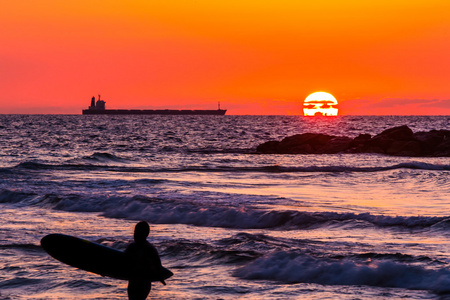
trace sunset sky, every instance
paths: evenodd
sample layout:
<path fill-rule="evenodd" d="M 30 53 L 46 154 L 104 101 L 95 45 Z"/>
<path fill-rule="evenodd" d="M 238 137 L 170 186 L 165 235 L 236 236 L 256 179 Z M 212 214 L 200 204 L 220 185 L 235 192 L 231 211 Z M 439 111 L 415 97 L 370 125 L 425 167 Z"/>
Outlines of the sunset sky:
<path fill-rule="evenodd" d="M 175 0 L 162 1 L 86 0 L 69 1 L 53 0 L 0 0 L 0 113 L 63 113 L 78 114 L 89 105 L 91 96 L 101 94 L 108 108 L 188 108 L 215 109 L 219 100 L 229 114 L 301 114 L 303 100 L 312 92 L 325 91 L 334 95 L 339 102 L 340 114 L 450 115 L 450 0 L 383 0 L 371 1 L 349 0 L 339 1 L 257 0 L 197 1 Z"/>

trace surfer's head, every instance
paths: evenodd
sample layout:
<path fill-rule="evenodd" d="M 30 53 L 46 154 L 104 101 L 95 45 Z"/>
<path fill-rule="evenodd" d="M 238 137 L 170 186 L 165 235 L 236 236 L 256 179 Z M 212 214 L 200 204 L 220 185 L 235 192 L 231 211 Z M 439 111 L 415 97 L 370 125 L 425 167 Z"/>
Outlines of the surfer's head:
<path fill-rule="evenodd" d="M 134 238 L 135 242 L 141 242 L 145 241 L 149 234 L 150 230 L 150 228 L 147 222 L 146 221 L 142 221 L 137 224 L 136 224 L 134 232 Z"/>

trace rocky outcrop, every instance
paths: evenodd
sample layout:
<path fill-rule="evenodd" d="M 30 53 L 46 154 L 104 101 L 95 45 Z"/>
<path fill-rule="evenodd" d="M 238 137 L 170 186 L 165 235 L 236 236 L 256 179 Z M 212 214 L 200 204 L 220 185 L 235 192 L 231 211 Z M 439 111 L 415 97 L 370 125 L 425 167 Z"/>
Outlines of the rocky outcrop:
<path fill-rule="evenodd" d="M 345 136 L 335 136 L 323 134 L 307 133 L 287 137 L 280 141 L 271 141 L 261 144 L 257 147 L 257 153 L 274 154 L 322 154 L 345 153 L 377 153 L 396 156 L 441 156 L 450 157 L 450 130 L 432 130 L 428 132 L 418 132 L 414 133 L 407 125 L 400 126 L 388 129 L 373 137 L 369 134 L 361 134 L 353 139 Z"/>

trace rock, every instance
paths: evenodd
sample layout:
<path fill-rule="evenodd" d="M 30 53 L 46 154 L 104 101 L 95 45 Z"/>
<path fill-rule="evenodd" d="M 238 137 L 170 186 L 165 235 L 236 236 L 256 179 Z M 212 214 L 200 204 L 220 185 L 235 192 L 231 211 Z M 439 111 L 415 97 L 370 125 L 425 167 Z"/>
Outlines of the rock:
<path fill-rule="evenodd" d="M 375 153 L 386 153 L 387 149 L 390 147 L 392 142 L 394 142 L 394 140 L 389 138 L 385 136 L 377 136 L 365 142 L 364 145 L 367 149 L 371 148 L 372 149 L 376 148 L 381 149 L 381 151 Z"/>
<path fill-rule="evenodd" d="M 395 127 L 385 130 L 381 133 L 375 136 L 373 139 L 384 138 L 382 139 L 397 140 L 408 140 L 412 139 L 413 135 L 413 131 L 407 126 L 406 125 L 402 125 L 402 126 Z"/>
<path fill-rule="evenodd" d="M 353 141 L 354 140 L 348 137 L 334 137 L 327 143 L 316 150 L 315 152 L 321 154 L 330 154 L 343 152 L 349 149 L 350 145 Z"/>
<path fill-rule="evenodd" d="M 308 154 L 315 153 L 316 149 L 321 147 L 331 140 L 333 136 L 322 134 L 308 133 L 300 134 L 288 137 L 283 139 L 277 147 L 279 153 L 286 154 Z"/>
<path fill-rule="evenodd" d="M 367 141 L 371 139 L 371 135 L 369 134 L 361 134 L 359 135 L 353 139 L 349 146 L 349 149 L 346 150 L 346 152 L 351 153 L 359 153 L 366 152 L 367 148 L 365 145 Z M 371 154 L 374 151 L 370 151 Z M 379 150 L 382 151 L 382 149 Z M 379 152 L 374 152 L 377 153 Z"/>
<path fill-rule="evenodd" d="M 450 138 L 446 138 L 446 139 L 436 147 L 432 153 L 432 156 L 443 156 L 450 157 Z"/>
<path fill-rule="evenodd" d="M 282 151 L 283 154 L 311 154 L 315 152 L 314 148 L 309 144 L 303 144 L 301 145 L 296 145 L 295 147 L 289 148 L 284 148 Z"/>
<path fill-rule="evenodd" d="M 387 149 L 385 153 L 389 155 L 398 156 L 420 156 L 422 151 L 421 150 L 421 146 L 420 142 L 412 140 L 406 140 L 408 141 L 400 140 L 398 141 L 393 141 Z"/>
<path fill-rule="evenodd" d="M 414 139 L 420 142 L 422 146 L 422 151 L 424 155 L 437 156 L 432 153 L 438 150 L 436 148 L 447 139 L 450 139 L 450 130 L 432 130 L 429 132 L 420 132 L 414 133 Z M 445 145 L 444 147 L 437 151 L 441 151 L 445 151 Z"/>
<path fill-rule="evenodd" d="M 355 142 L 363 142 L 371 139 L 371 135 L 369 134 L 361 134 L 359 135 L 355 138 L 354 139 Z"/>
<path fill-rule="evenodd" d="M 397 155 L 391 150 L 396 147 L 392 144 L 396 141 L 409 141 L 413 140 L 413 132 L 408 126 L 404 125 L 402 126 L 396 127 L 385 130 L 381 133 L 375 136 L 364 144 L 370 148 L 378 148 L 382 149 L 382 152 L 376 152 L 379 153 L 386 153 L 389 151 L 389 155 Z"/>
<path fill-rule="evenodd" d="M 280 142 L 276 141 L 269 141 L 262 144 L 258 145 L 256 151 L 259 153 L 269 154 L 273 154 L 277 153 L 277 146 L 278 146 Z"/>
<path fill-rule="evenodd" d="M 364 144 L 366 142 L 371 139 L 371 135 L 369 134 L 361 134 L 359 135 L 353 139 L 350 145 L 351 148 L 355 148 L 360 146 Z"/>
<path fill-rule="evenodd" d="M 404 125 L 385 130 L 372 138 L 370 134 L 361 134 L 353 139 L 348 137 L 325 135 L 327 134 L 309 133 L 299 134 L 285 138 L 281 141 L 271 141 L 263 143 L 257 147 L 257 153 L 301 154 L 322 154 L 345 153 L 377 153 L 398 156 L 441 156 L 450 157 L 450 130 L 432 130 L 428 132 L 421 132 L 413 133 L 408 126 Z"/>
<path fill-rule="evenodd" d="M 357 152 L 353 152 L 356 153 L 370 153 L 385 154 L 385 150 L 377 146 L 368 146 L 370 147 L 365 147 L 363 148 L 364 150 Z"/>

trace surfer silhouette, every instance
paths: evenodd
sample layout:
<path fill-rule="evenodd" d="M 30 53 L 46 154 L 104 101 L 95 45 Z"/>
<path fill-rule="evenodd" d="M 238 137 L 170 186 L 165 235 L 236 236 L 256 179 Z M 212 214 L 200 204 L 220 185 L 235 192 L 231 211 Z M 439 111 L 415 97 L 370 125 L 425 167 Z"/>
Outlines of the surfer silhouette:
<path fill-rule="evenodd" d="M 125 253 L 128 258 L 131 265 L 132 274 L 128 284 L 128 288 L 127 288 L 129 300 L 145 300 L 150 292 L 151 288 L 151 281 L 148 277 L 152 274 L 161 274 L 162 267 L 160 258 L 156 248 L 146 240 L 150 232 L 150 228 L 147 222 L 141 221 L 135 226 L 134 235 L 134 242 L 132 243 L 126 248 Z M 165 285 L 163 277 L 161 276 L 161 282 Z"/>

